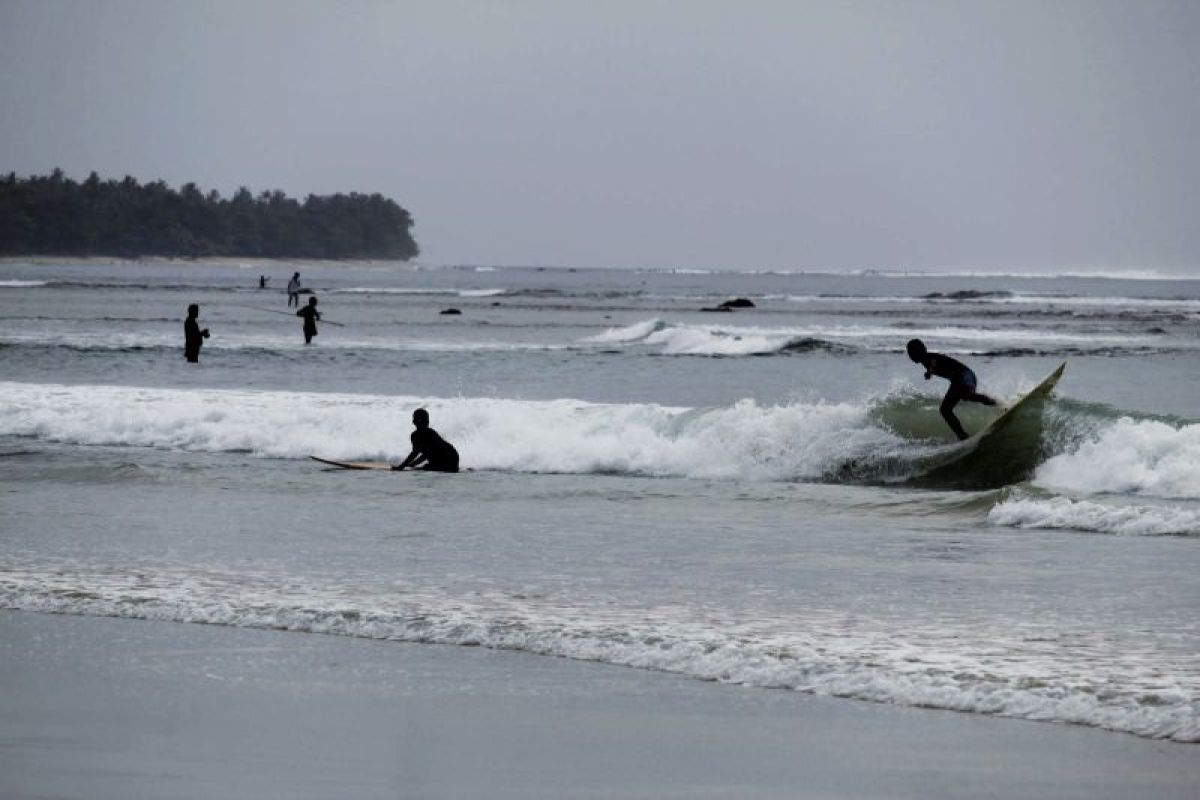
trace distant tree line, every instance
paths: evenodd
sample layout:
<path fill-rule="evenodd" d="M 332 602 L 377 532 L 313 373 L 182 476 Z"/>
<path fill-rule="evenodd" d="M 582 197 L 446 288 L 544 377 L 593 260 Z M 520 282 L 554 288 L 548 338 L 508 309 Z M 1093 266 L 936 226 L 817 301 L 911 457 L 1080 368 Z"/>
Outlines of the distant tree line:
<path fill-rule="evenodd" d="M 14 172 L 0 178 L 0 255 L 34 255 L 139 257 L 149 255 L 180 257 L 226 256 L 243 257 L 346 259 L 374 258 L 408 260 L 420 252 L 410 232 L 413 222 L 407 210 L 380 194 L 309 195 L 302 203 L 277 190 L 254 195 L 243 187 L 227 200 L 214 190 L 204 193 L 192 182 L 175 191 L 160 180 L 143 184 L 128 176 L 121 180 L 101 180 L 94 171 L 82 183 L 66 178 L 58 168 L 48 176 L 17 177 Z"/>

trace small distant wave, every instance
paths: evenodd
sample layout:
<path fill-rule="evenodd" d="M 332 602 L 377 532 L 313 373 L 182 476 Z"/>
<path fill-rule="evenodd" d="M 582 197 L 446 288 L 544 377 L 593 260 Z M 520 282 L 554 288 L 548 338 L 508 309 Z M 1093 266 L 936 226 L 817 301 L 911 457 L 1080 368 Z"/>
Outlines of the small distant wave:
<path fill-rule="evenodd" d="M 715 326 L 677 325 L 655 318 L 619 328 L 613 328 L 585 340 L 594 343 L 638 344 L 651 347 L 666 355 L 721 356 L 746 356 L 806 353 L 817 351 L 852 352 L 858 349 L 846 344 L 830 341 L 808 333 L 782 329 L 741 328 Z"/>
<path fill-rule="evenodd" d="M 1044 272 L 999 270 L 995 271 L 967 270 L 933 271 L 889 269 L 867 269 L 848 273 L 863 276 L 875 276 L 893 278 L 928 278 L 932 277 L 953 278 L 1003 278 L 1042 279 L 1049 280 L 1067 278 L 1090 279 L 1103 279 L 1119 281 L 1189 281 L 1200 280 L 1194 276 L 1142 269 L 1115 270 L 1050 271 Z"/>
<path fill-rule="evenodd" d="M 11 280 L 0 280 L 0 288 L 32 288 L 41 287 L 49 285 L 50 281 L 30 280 L 21 280 L 13 279 Z"/>
<path fill-rule="evenodd" d="M 1075 333 L 1022 327 L 988 328 L 943 325 L 906 327 L 878 325 L 804 326 L 774 327 L 672 323 L 657 317 L 625 326 L 612 328 L 583 341 L 641 347 L 663 355 L 708 356 L 761 356 L 825 351 L 841 353 L 864 352 L 901 352 L 907 338 L 920 337 L 945 352 L 979 355 L 1113 355 L 1131 353 L 1168 352 L 1200 346 L 1197 341 L 1169 338 L 1154 334 Z"/>
<path fill-rule="evenodd" d="M 450 296 L 463 297 L 489 297 L 506 295 L 507 290 L 502 288 L 463 289 L 430 287 L 426 288 L 388 287 L 348 287 L 325 290 L 326 294 L 373 294 Z"/>

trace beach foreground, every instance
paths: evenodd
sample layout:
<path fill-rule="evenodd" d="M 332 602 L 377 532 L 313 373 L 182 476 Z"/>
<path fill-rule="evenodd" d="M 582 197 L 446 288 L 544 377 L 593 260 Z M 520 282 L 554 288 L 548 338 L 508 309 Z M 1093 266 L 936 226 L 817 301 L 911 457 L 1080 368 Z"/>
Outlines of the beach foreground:
<path fill-rule="evenodd" d="M 810 696 L 794 692 L 733 688 L 664 674 L 509 652 L 222 627 L 1 611 L 0 630 L 0 794 L 7 798 L 394 797 L 646 797 L 1065 798 L 1194 797 L 1200 774 L 1194 748 L 1080 727 L 1009 720 Z"/>

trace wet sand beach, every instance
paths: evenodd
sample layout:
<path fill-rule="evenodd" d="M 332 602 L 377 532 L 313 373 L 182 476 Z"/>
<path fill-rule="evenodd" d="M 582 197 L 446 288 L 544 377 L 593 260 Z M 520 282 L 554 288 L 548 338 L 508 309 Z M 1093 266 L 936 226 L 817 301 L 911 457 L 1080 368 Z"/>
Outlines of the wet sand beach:
<path fill-rule="evenodd" d="M 718 685 L 651 672 L 478 648 L 415 645 L 271 631 L 3 611 L 0 622 L 0 794 L 6 798 L 274 798 L 517 797 L 1004 798 L 1192 798 L 1200 779 L 1194 748 L 1074 726 L 1016 721 Z"/>

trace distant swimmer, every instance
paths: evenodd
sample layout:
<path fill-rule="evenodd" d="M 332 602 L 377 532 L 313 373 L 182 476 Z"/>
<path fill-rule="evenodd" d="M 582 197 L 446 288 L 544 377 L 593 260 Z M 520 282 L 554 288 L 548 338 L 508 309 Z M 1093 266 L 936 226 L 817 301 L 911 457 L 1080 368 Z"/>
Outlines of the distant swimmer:
<path fill-rule="evenodd" d="M 400 464 L 392 466 L 392 470 L 402 470 L 409 467 L 430 471 L 459 472 L 459 456 L 455 448 L 441 437 L 436 431 L 429 427 L 429 414 L 424 408 L 413 411 L 412 422 L 416 429 L 411 435 L 412 450 L 406 459 Z"/>
<path fill-rule="evenodd" d="M 969 437 L 952 411 L 961 399 L 989 406 L 997 405 L 995 400 L 976 391 L 977 379 L 973 371 L 960 362 L 946 355 L 928 352 L 923 342 L 918 339 L 912 339 L 907 344 L 906 349 L 911 360 L 922 365 L 925 369 L 924 379 L 928 380 L 933 375 L 950 380 L 950 386 L 940 406 L 940 412 L 952 430 L 961 441 Z"/>
<path fill-rule="evenodd" d="M 187 310 L 188 315 L 184 323 L 185 343 L 185 357 L 189 363 L 198 363 L 198 358 L 203 339 L 209 338 L 209 329 L 200 329 L 197 319 L 200 306 L 196 304 L 190 304 Z"/>
<path fill-rule="evenodd" d="M 299 306 L 299 295 L 301 287 L 299 272 L 295 272 L 293 276 L 287 285 L 288 307 Z"/>
<path fill-rule="evenodd" d="M 316 310 L 317 298 L 314 296 L 309 299 L 308 305 L 297 311 L 296 315 L 304 318 L 303 331 L 305 338 L 305 343 L 310 344 L 313 337 L 317 335 L 316 321 L 320 319 L 322 315 Z"/>

